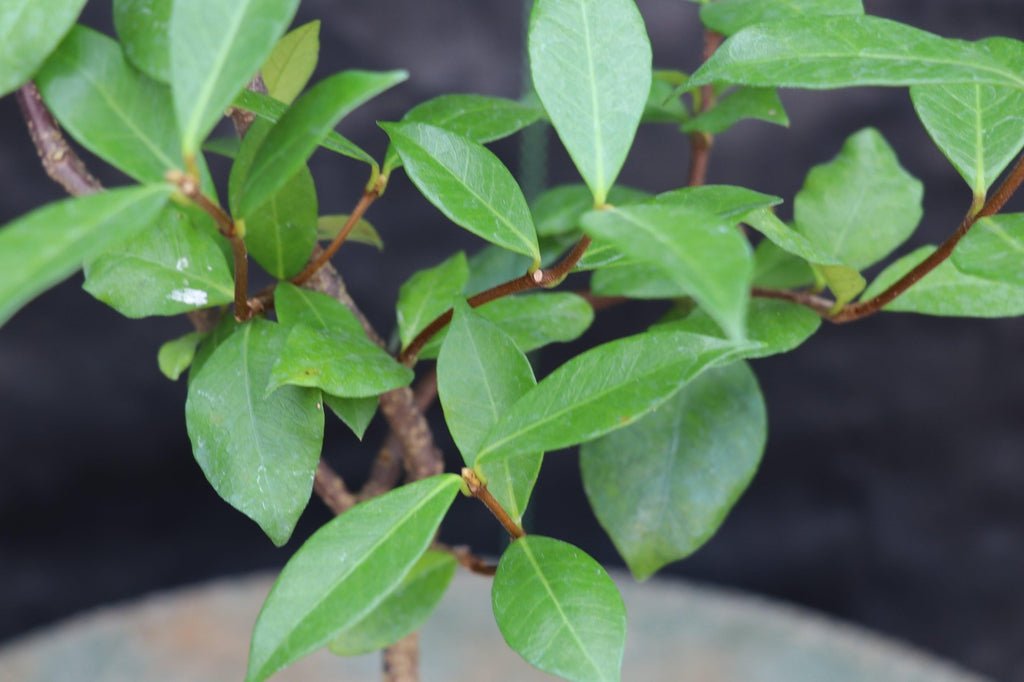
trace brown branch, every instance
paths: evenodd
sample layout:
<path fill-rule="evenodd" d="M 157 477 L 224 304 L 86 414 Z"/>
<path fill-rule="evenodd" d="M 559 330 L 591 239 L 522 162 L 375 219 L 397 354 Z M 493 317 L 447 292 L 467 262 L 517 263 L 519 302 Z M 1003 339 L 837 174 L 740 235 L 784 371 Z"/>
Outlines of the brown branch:
<path fill-rule="evenodd" d="M 496 573 L 497 566 L 472 553 L 472 551 L 467 546 L 449 546 L 442 543 L 434 543 L 433 549 L 449 553 L 455 557 L 459 564 L 468 570 L 479 575 L 492 576 Z"/>
<path fill-rule="evenodd" d="M 688 182 L 688 186 L 699 186 L 705 184 L 709 165 L 710 155 L 714 140 L 713 135 L 700 131 L 696 131 L 690 134 L 691 155 Z M 723 35 L 707 29 L 704 34 L 704 47 L 702 57 L 702 62 L 707 62 L 718 48 L 723 41 Z M 714 106 L 716 97 L 713 84 L 700 87 L 700 105 L 697 114 L 708 112 Z"/>
<path fill-rule="evenodd" d="M 560 262 L 551 268 L 544 270 L 539 269 L 481 292 L 469 298 L 467 303 L 474 308 L 506 296 L 539 288 L 550 288 L 562 282 L 576 265 L 591 243 L 589 236 L 583 236 Z M 410 366 L 414 364 L 418 355 L 429 340 L 451 322 L 453 309 L 448 309 L 424 328 L 398 356 L 399 361 Z"/>
<path fill-rule="evenodd" d="M 314 480 L 313 490 L 335 515 L 339 515 L 346 511 L 359 501 L 348 489 L 344 481 L 325 460 L 321 458 L 316 469 Z"/>
<path fill-rule="evenodd" d="M 382 660 L 384 678 L 385 682 L 419 682 L 419 660 L 418 633 L 413 633 L 385 649 Z"/>
<path fill-rule="evenodd" d="M 231 107 L 228 112 L 239 138 L 244 138 L 255 119 L 255 114 L 247 110 Z M 261 74 L 258 74 L 252 78 L 247 86 L 247 90 L 264 94 L 269 93 Z"/>
<path fill-rule="evenodd" d="M 482 502 L 501 524 L 513 540 L 526 536 L 526 534 L 522 527 L 513 520 L 493 495 L 487 490 L 486 486 L 472 469 L 463 467 L 461 475 L 471 494 Z"/>
<path fill-rule="evenodd" d="M 376 188 L 365 191 L 346 222 L 328 247 L 310 262 L 305 269 L 292 279 L 293 283 L 300 286 L 308 280 L 331 259 L 372 204 L 380 195 L 379 190 Z"/>
<path fill-rule="evenodd" d="M 751 291 L 752 297 L 784 300 L 805 306 L 817 313 L 824 318 L 829 318 L 830 313 L 834 306 L 834 301 L 812 293 L 803 291 L 779 290 L 755 287 Z"/>

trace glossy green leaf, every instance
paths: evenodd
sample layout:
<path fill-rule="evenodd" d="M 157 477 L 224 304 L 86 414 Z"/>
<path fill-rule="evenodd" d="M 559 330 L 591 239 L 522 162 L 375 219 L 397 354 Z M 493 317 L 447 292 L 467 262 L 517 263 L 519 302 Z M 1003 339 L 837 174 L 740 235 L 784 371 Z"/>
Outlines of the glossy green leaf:
<path fill-rule="evenodd" d="M 711 213 L 668 203 L 631 206 L 591 212 L 582 218 L 584 230 L 589 234 L 612 243 L 625 254 L 655 266 L 698 301 L 722 326 L 732 338 L 743 338 L 744 320 L 752 273 L 752 255 L 750 246 L 735 226 Z"/>
<path fill-rule="evenodd" d="M 910 91 L 917 114 L 935 143 L 963 177 L 977 197 L 982 197 L 1024 145 L 1024 91 L 1014 88 L 969 84 L 962 85 L 914 86 Z M 1024 43 L 1006 38 L 993 38 L 977 43 L 994 58 L 1008 64 L 1024 65 Z"/>
<path fill-rule="evenodd" d="M 294 16 L 300 0 L 174 0 L 169 32 L 170 46 L 171 80 L 175 112 L 186 158 L 195 154 L 202 142 L 240 91 L 244 88 L 266 59 Z"/>
<path fill-rule="evenodd" d="M 747 119 L 756 119 L 788 127 L 789 119 L 776 90 L 772 88 L 739 88 L 719 101 L 708 111 L 684 123 L 681 128 L 685 132 L 703 132 L 711 134 L 718 134 L 727 130 L 740 121 Z"/>
<path fill-rule="evenodd" d="M 753 285 L 771 289 L 794 289 L 812 285 L 815 281 L 815 275 L 807 261 L 791 254 L 779 247 L 768 239 L 764 239 L 757 246 L 754 253 L 754 266 Z"/>
<path fill-rule="evenodd" d="M 19 218 L 0 229 L 0 325 L 5 322 L 30 300 L 68 277 L 81 267 L 82 263 L 96 257 L 112 246 L 129 238 L 151 225 L 172 191 L 168 184 L 113 190 L 52 203 Z"/>
<path fill-rule="evenodd" d="M 337 417 L 349 427 L 358 439 L 362 439 L 369 424 L 376 413 L 378 405 L 378 397 L 362 398 L 345 398 L 324 394 L 323 398 L 325 403 Z"/>
<path fill-rule="evenodd" d="M 455 298 L 461 297 L 469 272 L 465 254 L 460 251 L 436 266 L 417 272 L 401 286 L 396 307 L 397 324 L 403 349 L 432 321 L 451 307 Z"/>
<path fill-rule="evenodd" d="M 85 264 L 84 290 L 127 317 L 138 318 L 154 315 L 168 316 L 232 302 L 234 293 L 234 282 L 229 266 L 214 238 L 198 230 L 187 217 L 174 208 L 166 208 L 154 225 L 108 250 L 97 258 Z"/>
<path fill-rule="evenodd" d="M 560 185 L 546 191 L 533 200 L 531 209 L 539 236 L 555 236 L 579 232 L 581 216 L 594 208 L 593 198 L 588 188 L 583 184 Z M 610 190 L 607 201 L 614 206 L 621 206 L 646 200 L 652 197 L 649 193 L 627 187 L 617 186 Z"/>
<path fill-rule="evenodd" d="M 947 260 L 886 306 L 883 310 L 893 312 L 910 312 L 936 316 L 991 318 L 1024 316 L 1024 286 L 984 278 L 962 272 L 952 261 Z M 899 259 L 886 268 L 871 284 L 864 293 L 860 300 L 869 300 L 882 292 L 930 255 L 934 248 L 926 245 Z"/>
<path fill-rule="evenodd" d="M 287 33 L 276 45 L 264 64 L 260 72 L 270 96 L 287 104 L 292 103 L 305 87 L 312 75 L 318 62 L 320 46 L 319 36 L 321 21 L 314 20 L 300 26 Z"/>
<path fill-rule="evenodd" d="M 322 526 L 288 561 L 270 592 L 257 620 L 251 642 L 246 682 L 261 682 L 282 668 L 326 644 L 350 627 L 362 621 L 398 587 L 432 541 L 439 525 L 458 491 L 461 480 L 458 476 L 447 474 L 408 484 L 360 504 Z"/>
<path fill-rule="evenodd" d="M 1024 286 L 1024 213 L 989 216 L 978 221 L 956 247 L 952 256 L 952 260 L 960 271 L 967 274 L 1019 286 Z"/>
<path fill-rule="evenodd" d="M 288 283 L 280 283 L 275 290 L 275 305 L 279 319 L 289 329 L 286 343 L 270 374 L 266 391 L 271 392 L 285 385 L 316 387 L 331 395 L 352 398 L 367 398 L 409 384 L 413 378 L 413 371 L 399 363 L 383 349 L 367 337 L 360 323 L 348 308 L 326 295 L 302 289 Z"/>
<path fill-rule="evenodd" d="M 397 588 L 392 592 L 367 616 L 341 633 L 330 643 L 329 648 L 333 653 L 343 656 L 354 656 L 373 652 L 386 647 L 420 628 L 438 605 L 456 571 L 457 561 L 451 553 L 430 550 L 426 552 L 412 568 Z"/>
<path fill-rule="evenodd" d="M 234 106 L 252 113 L 261 119 L 274 123 L 278 122 L 288 109 L 288 105 L 267 95 L 246 90 L 241 92 L 235 100 Z M 325 135 L 319 142 L 320 146 L 328 150 L 368 164 L 372 167 L 376 167 L 378 163 L 370 155 L 357 145 L 338 133 L 332 130 Z"/>
<path fill-rule="evenodd" d="M 825 283 L 832 292 L 835 299 L 835 306 L 837 310 L 847 303 L 851 302 L 864 290 L 867 285 L 865 278 L 855 269 L 841 265 L 821 265 L 815 267 Z"/>
<path fill-rule="evenodd" d="M 594 196 L 595 204 L 603 204 L 622 167 L 631 146 L 651 89 L 651 47 L 642 18 L 633 0 L 536 0 L 529 21 L 528 46 L 533 83 L 557 133 Z"/>
<path fill-rule="evenodd" d="M 475 460 L 478 466 L 488 461 L 523 452 L 556 450 L 587 441 L 628 425 L 655 408 L 677 392 L 683 385 L 709 366 L 737 356 L 750 348 L 750 344 L 735 344 L 718 339 L 681 332 L 646 332 L 602 344 L 575 357 L 557 369 L 513 405 L 489 433 Z"/>
<path fill-rule="evenodd" d="M 617 588 L 603 568 L 583 551 L 567 543 L 541 536 L 531 535 L 512 542 L 502 556 L 492 587 L 492 606 L 498 627 L 509 646 L 527 661 L 542 670 L 576 682 L 616 682 L 621 679 L 621 668 L 626 636 L 626 610 Z"/>
<path fill-rule="evenodd" d="M 823 264 L 838 264 L 839 260 L 824 249 L 817 246 L 806 237 L 779 219 L 774 212 L 768 209 L 755 210 L 743 217 L 743 222 L 759 232 L 778 247 L 787 253 L 792 254 L 810 263 Z"/>
<path fill-rule="evenodd" d="M 901 167 L 895 153 L 878 131 L 870 127 L 850 136 L 835 159 L 811 170 L 795 200 L 794 210 L 796 229 L 819 249 L 839 262 L 859 270 L 874 264 L 892 252 L 912 234 L 922 217 L 923 185 Z"/>
<path fill-rule="evenodd" d="M 344 116 L 365 102 L 406 79 L 408 75 L 405 71 L 377 72 L 352 70 L 336 74 L 316 84 L 290 107 L 271 130 L 257 152 L 243 187 L 238 213 L 242 217 L 246 217 L 290 180 L 303 166 L 324 138 Z"/>
<path fill-rule="evenodd" d="M 218 345 L 191 380 L 185 407 L 187 428 L 195 457 L 209 482 L 223 499 L 256 522 L 278 547 L 286 543 L 309 499 L 323 438 L 324 418 L 319 391 L 289 386 L 268 394 L 266 389 L 272 366 L 284 348 L 285 330 L 276 324 L 257 318 L 236 328 L 232 334 Z"/>
<path fill-rule="evenodd" d="M 221 315 L 213 330 L 205 335 L 197 347 L 193 360 L 189 369 L 188 384 L 192 383 L 214 351 L 227 339 L 232 335 L 239 325 L 233 315 Z"/>
<path fill-rule="evenodd" d="M 703 24 L 713 30 L 728 36 L 752 25 L 783 20 L 812 16 L 841 15 L 864 15 L 862 0 L 717 0 L 701 6 L 700 15 Z"/>
<path fill-rule="evenodd" d="M 5 0 L 0 15 L 0 97 L 10 93 L 29 80 L 73 25 L 87 0 Z"/>
<path fill-rule="evenodd" d="M 769 87 L 794 87 L 819 89 L 874 85 L 885 86 L 905 86 L 925 84 L 972 83 L 1024 88 L 1024 74 L 991 58 L 984 50 L 971 43 L 947 39 L 891 20 L 870 16 L 812 16 L 747 27 L 729 38 L 707 63 L 693 75 L 688 85 L 692 87 L 718 82 Z"/>
<path fill-rule="evenodd" d="M 490 242 L 540 261 L 540 253 L 532 218 L 521 190 L 510 172 L 495 155 L 480 144 L 435 126 L 418 123 L 382 124 L 401 158 L 409 176 L 422 194 L 453 222 Z"/>
<path fill-rule="evenodd" d="M 299 273 L 307 264 L 317 240 L 318 212 L 317 194 L 312 174 L 306 166 L 301 166 L 298 172 L 267 201 L 254 211 L 246 221 L 246 244 L 250 255 L 269 273 L 279 279 L 286 279 Z"/>
<path fill-rule="evenodd" d="M 162 182 L 167 170 L 180 166 L 179 155 L 180 144 L 169 91 L 166 86 L 141 74 L 127 63 L 119 46 L 115 41 L 89 28 L 75 26 L 37 75 L 37 83 L 45 101 L 60 123 L 89 150 L 141 182 Z"/>
<path fill-rule="evenodd" d="M 552 343 L 572 341 L 580 336 L 588 329 L 594 318 L 593 308 L 580 296 L 566 292 L 550 292 L 507 297 L 490 302 L 476 309 L 480 316 L 496 325 L 511 338 L 522 352 L 527 353 Z M 418 356 L 422 359 L 429 359 L 436 356 L 448 330 L 441 330 L 424 348 Z"/>
<path fill-rule="evenodd" d="M 137 68 L 150 77 L 165 83 L 170 82 L 170 49 L 168 41 L 169 26 L 174 0 L 113 0 L 113 18 L 115 27 L 126 57 Z"/>
<path fill-rule="evenodd" d="M 623 296 L 635 299 L 648 300 L 681 298 L 689 296 L 689 290 L 683 286 L 673 277 L 661 270 L 647 263 L 623 262 L 619 261 L 612 267 L 606 267 L 595 271 L 591 279 L 591 289 L 593 294 L 601 296 Z"/>
<path fill-rule="evenodd" d="M 162 374 L 172 381 L 176 381 L 185 370 L 192 364 L 198 346 L 205 334 L 198 332 L 191 332 L 178 338 L 166 342 L 160 346 L 157 357 L 158 366 Z"/>
<path fill-rule="evenodd" d="M 655 203 L 682 207 L 712 213 L 724 220 L 733 223 L 743 221 L 751 212 L 772 207 L 782 203 L 781 198 L 741 187 L 729 185 L 705 185 L 697 187 L 686 187 L 661 193 L 654 198 Z"/>
<path fill-rule="evenodd" d="M 241 140 L 235 135 L 207 139 L 203 144 L 202 150 L 232 160 L 236 158 L 239 152 L 241 145 Z"/>
<path fill-rule="evenodd" d="M 479 143 L 484 144 L 508 137 L 540 119 L 544 114 L 537 106 L 503 98 L 471 94 L 445 94 L 416 105 L 403 116 L 402 121 L 424 123 L 444 129 Z M 392 144 L 387 151 L 384 166 L 388 171 L 401 165 L 397 150 Z"/>
<path fill-rule="evenodd" d="M 743 353 L 743 357 L 755 359 L 788 352 L 800 346 L 818 330 L 822 321 L 820 316 L 806 307 L 785 301 L 760 298 L 751 299 L 747 320 L 748 340 L 755 343 L 750 350 Z M 677 330 L 722 338 L 726 338 L 720 327 L 699 307 L 682 319 L 655 325 L 652 330 Z"/>
<path fill-rule="evenodd" d="M 345 242 L 356 242 L 376 247 L 379 251 L 384 249 L 384 243 L 379 233 L 371 222 L 361 218 L 352 229 Z M 317 222 L 317 239 L 325 241 L 331 241 L 337 236 L 349 218 L 348 214 L 320 215 Z"/>
<path fill-rule="evenodd" d="M 657 77 L 659 72 L 655 71 L 651 84 L 651 88 L 641 120 L 642 123 L 672 123 L 679 124 L 689 119 L 689 112 L 681 100 L 678 85 L 668 82 Z"/>
<path fill-rule="evenodd" d="M 625 429 L 581 446 L 580 463 L 584 487 L 592 509 L 636 578 L 643 581 L 667 564 L 688 557 L 712 537 L 750 482 L 759 466 L 767 435 L 766 409 L 755 376 L 746 363 L 741 362 L 709 370 L 644 419 Z"/>

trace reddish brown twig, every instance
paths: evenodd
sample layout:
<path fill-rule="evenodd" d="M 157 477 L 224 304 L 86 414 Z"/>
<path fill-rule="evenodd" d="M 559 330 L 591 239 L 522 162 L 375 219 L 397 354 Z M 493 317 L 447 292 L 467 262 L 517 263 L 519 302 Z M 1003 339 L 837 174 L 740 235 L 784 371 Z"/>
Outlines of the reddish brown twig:
<path fill-rule="evenodd" d="M 359 201 L 349 216 L 342 228 L 329 245 L 310 262 L 305 269 L 292 279 L 293 284 L 302 285 L 308 280 L 330 260 L 340 248 L 354 228 L 365 214 L 368 209 L 380 195 L 380 191 L 377 187 L 364 192 Z"/>
<path fill-rule="evenodd" d="M 471 494 L 482 502 L 501 524 L 513 540 L 523 537 L 527 534 L 519 524 L 515 522 L 488 490 L 473 470 L 468 468 L 463 468 L 461 474 L 463 479 Z"/>
<path fill-rule="evenodd" d="M 752 297 L 784 300 L 805 306 L 817 313 L 824 318 L 828 318 L 834 305 L 834 301 L 810 292 L 801 291 L 779 290 L 755 287 L 751 291 Z"/>
<path fill-rule="evenodd" d="M 335 515 L 339 515 L 346 511 L 356 504 L 358 500 L 349 490 L 341 477 L 325 460 L 321 458 L 316 469 L 313 489 L 315 493 Z"/>
<path fill-rule="evenodd" d="M 710 133 L 695 131 L 690 136 L 691 154 L 688 181 L 688 186 L 699 186 L 705 184 L 707 176 L 711 151 L 714 139 Z M 704 46 L 701 60 L 706 63 L 723 42 L 723 35 L 707 29 L 704 34 Z M 714 106 L 716 97 L 713 84 L 700 87 L 700 104 L 696 113 L 700 114 L 708 111 Z"/>

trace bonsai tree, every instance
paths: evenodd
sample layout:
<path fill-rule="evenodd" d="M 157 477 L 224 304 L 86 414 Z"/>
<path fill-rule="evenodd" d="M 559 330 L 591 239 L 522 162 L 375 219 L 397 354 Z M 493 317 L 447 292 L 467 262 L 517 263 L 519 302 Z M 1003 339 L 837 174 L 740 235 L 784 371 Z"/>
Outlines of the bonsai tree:
<path fill-rule="evenodd" d="M 309 85 L 318 56 L 318 23 L 290 28 L 299 0 L 113 0 L 117 39 L 75 23 L 85 0 L 9 0 L 0 12 L 0 94 L 15 93 L 47 173 L 71 194 L 0 228 L 0 323 L 50 287 L 84 267 L 86 291 L 129 318 L 188 314 L 196 330 L 161 347 L 158 365 L 173 381 L 188 371 L 187 426 L 197 463 L 217 493 L 282 546 L 314 492 L 338 515 L 309 538 L 283 568 L 253 628 L 247 680 L 258 682 L 322 646 L 345 656 L 384 648 L 387 679 L 414 678 L 415 633 L 441 598 L 458 565 L 493 576 L 493 614 L 508 644 L 536 667 L 570 680 L 619 680 L 627 617 L 615 585 L 597 562 L 567 542 L 530 533 L 522 523 L 544 454 L 580 445 L 582 480 L 595 514 L 638 580 L 696 551 L 715 531 L 756 472 L 766 438 L 765 405 L 748 361 L 796 349 L 825 322 L 844 325 L 886 310 L 949 316 L 998 317 L 1024 314 L 1024 217 L 999 213 L 1024 179 L 1024 161 L 1013 162 L 1024 142 L 1024 43 L 1004 37 L 963 43 L 865 14 L 860 0 L 721 0 L 699 4 L 706 31 L 705 60 L 693 73 L 655 69 L 642 15 L 632 0 L 535 0 L 526 44 L 534 93 L 520 101 L 452 93 L 422 103 L 381 127 L 391 143 L 380 160 L 334 130 L 345 115 L 407 79 L 407 73 L 346 70 Z M 869 286 L 862 271 L 893 256 L 922 220 L 922 185 L 903 168 L 882 134 L 869 127 L 851 136 L 835 158 L 811 169 L 796 197 L 775 197 L 741 186 L 704 184 L 714 138 L 745 118 L 788 124 L 777 89 L 869 86 L 907 87 L 923 126 L 970 188 L 965 217 L 944 243 L 897 256 Z M 400 288 L 393 343 L 367 322 L 331 259 L 345 243 L 383 238 L 365 218 L 393 182 L 410 182 L 454 224 L 480 237 L 482 249 L 425 265 Z M 485 145 L 540 122 L 550 122 L 582 182 L 550 189 L 529 203 L 512 173 Z M 640 125 L 669 123 L 688 137 L 692 151 L 688 185 L 657 194 L 615 183 Z M 585 350 L 538 381 L 528 353 L 581 335 L 601 308 L 647 299 L 666 301 L 664 318 L 649 328 Z M 321 457 L 325 418 L 339 418 L 360 439 L 378 409 L 391 430 L 361 491 L 352 490 Z M 479 500 L 511 539 L 497 564 L 435 540 L 458 493 Z M 308 159 L 320 148 L 366 166 L 367 180 L 350 214 L 321 216 Z M 448 473 L 423 412 L 436 395 L 465 467 Z M 134 180 L 126 187 L 103 189 L 79 158 L 64 135 Z M 226 196 L 219 196 L 205 155 L 231 158 Z M 274 280 L 259 291 L 248 284 L 253 263 Z M 211 135 L 226 111 L 238 135 Z M 781 221 L 774 208 L 789 199 L 794 222 Z"/>

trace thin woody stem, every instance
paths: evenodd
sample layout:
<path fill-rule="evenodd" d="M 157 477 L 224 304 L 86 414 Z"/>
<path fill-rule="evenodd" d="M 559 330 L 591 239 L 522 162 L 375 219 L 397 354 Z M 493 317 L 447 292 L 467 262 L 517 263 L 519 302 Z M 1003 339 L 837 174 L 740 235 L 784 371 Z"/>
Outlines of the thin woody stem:
<path fill-rule="evenodd" d="M 309 263 L 305 269 L 292 279 L 293 284 L 302 285 L 308 280 L 336 254 L 351 232 L 365 214 L 368 209 L 380 195 L 378 187 L 364 192 L 356 206 L 351 213 L 342 228 L 328 247 L 321 252 L 316 258 Z"/>
<path fill-rule="evenodd" d="M 751 297 L 784 300 L 801 305 L 809 308 L 824 318 L 828 318 L 835 303 L 829 299 L 809 292 L 772 289 L 757 287 L 751 289 Z"/>
<path fill-rule="evenodd" d="M 471 494 L 482 502 L 501 524 L 513 540 L 523 537 L 527 535 L 520 525 L 516 523 L 487 489 L 485 485 L 471 468 L 463 468 L 461 474 L 463 479 Z"/>
<path fill-rule="evenodd" d="M 690 134 L 691 151 L 688 186 L 699 186 L 705 184 L 707 176 L 711 149 L 714 141 L 712 134 L 699 131 Z M 702 62 L 707 62 L 722 43 L 723 35 L 709 30 L 704 33 L 704 47 L 702 57 Z M 698 113 L 704 113 L 713 108 L 716 99 L 713 84 L 700 87 L 700 104 Z"/>

